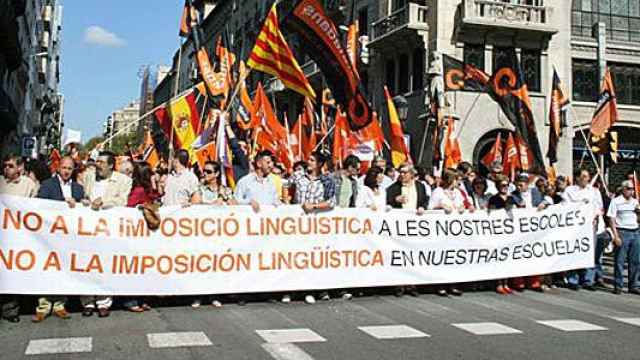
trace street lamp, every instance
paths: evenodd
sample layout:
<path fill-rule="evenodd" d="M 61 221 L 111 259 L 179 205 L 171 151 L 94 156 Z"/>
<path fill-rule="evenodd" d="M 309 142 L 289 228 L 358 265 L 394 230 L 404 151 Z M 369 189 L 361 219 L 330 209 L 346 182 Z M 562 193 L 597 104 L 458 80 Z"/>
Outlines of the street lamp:
<path fill-rule="evenodd" d="M 407 99 L 403 96 L 402 95 L 398 95 L 393 98 L 393 101 L 398 113 L 398 116 L 401 122 L 405 122 L 407 120 L 409 107 Z"/>

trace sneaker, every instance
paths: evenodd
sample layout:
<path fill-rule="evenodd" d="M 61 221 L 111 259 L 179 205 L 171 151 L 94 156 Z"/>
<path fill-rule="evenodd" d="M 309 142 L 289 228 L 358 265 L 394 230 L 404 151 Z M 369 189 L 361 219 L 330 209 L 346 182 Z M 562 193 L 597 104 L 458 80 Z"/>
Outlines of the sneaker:
<path fill-rule="evenodd" d="M 351 293 L 347 292 L 346 292 L 342 294 L 342 299 L 345 300 L 350 300 L 354 297 L 353 296 Z"/>
<path fill-rule="evenodd" d="M 201 300 L 199 299 L 192 301 L 191 307 L 195 309 L 199 308 L 201 305 Z"/>
<path fill-rule="evenodd" d="M 212 306 L 217 308 L 222 307 L 222 303 L 218 300 L 213 300 L 211 304 Z"/>
<path fill-rule="evenodd" d="M 287 294 L 282 297 L 281 302 L 287 304 L 291 302 L 291 298 L 290 295 Z"/>
<path fill-rule="evenodd" d="M 328 292 L 324 292 L 320 295 L 320 299 L 323 301 L 328 301 L 330 300 L 330 296 Z"/>
<path fill-rule="evenodd" d="M 313 295 L 306 295 L 305 298 L 305 303 L 310 304 L 315 304 L 316 301 Z"/>

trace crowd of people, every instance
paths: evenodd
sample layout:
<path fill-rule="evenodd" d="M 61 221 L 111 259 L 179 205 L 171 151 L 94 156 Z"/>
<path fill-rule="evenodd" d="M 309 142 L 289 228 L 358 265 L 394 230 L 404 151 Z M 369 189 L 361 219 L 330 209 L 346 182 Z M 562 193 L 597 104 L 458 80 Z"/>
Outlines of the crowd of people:
<path fill-rule="evenodd" d="M 223 206 L 248 205 L 257 213 L 262 207 L 295 204 L 308 213 L 328 211 L 334 208 L 365 208 L 381 212 L 397 209 L 411 210 L 420 217 L 428 210 L 441 210 L 448 214 L 481 211 L 509 211 L 515 208 L 536 208 L 541 210 L 559 203 L 589 203 L 595 206 L 597 215 L 593 220 L 595 239 L 595 267 L 567 272 L 470 284 L 447 284 L 430 287 L 410 284 L 389 289 L 322 289 L 297 293 L 268 294 L 269 298 L 287 303 L 298 297 L 310 304 L 333 297 L 348 299 L 360 294 L 391 291 L 397 296 L 418 296 L 424 292 L 433 292 L 441 296 L 463 296 L 463 290 L 489 288 L 504 296 L 527 289 L 542 292 L 553 287 L 567 287 L 573 290 L 589 290 L 606 289 L 601 259 L 606 248 L 612 248 L 615 260 L 613 293 L 622 294 L 624 266 L 628 263 L 628 288 L 630 294 L 640 295 L 638 267 L 640 260 L 640 238 L 636 213 L 639 207 L 635 194 L 635 182 L 625 179 L 615 193 L 611 193 L 585 169 L 577 170 L 571 185 L 569 177 L 559 176 L 551 182 L 542 176 L 520 172 L 511 178 L 504 176 L 501 163 L 493 163 L 487 176 L 483 178 L 471 164 L 464 162 L 435 176 L 425 169 L 406 163 L 394 168 L 382 157 L 377 157 L 367 166 L 354 155 L 347 156 L 338 167 L 329 155 L 321 151 L 312 152 L 307 161 L 296 162 L 289 174 L 269 151 L 257 152 L 251 164 L 236 142 L 231 142 L 234 150 L 234 172 L 238 180 L 234 190 L 228 184 L 222 164 L 209 160 L 202 166 L 192 166 L 190 154 L 185 150 L 176 151 L 170 162 L 162 161 L 154 168 L 147 163 L 133 158 L 120 160 L 116 169 L 116 155 L 105 150 L 80 161 L 77 156 L 64 155 L 52 175 L 46 161 L 27 160 L 11 154 L 3 158 L 3 175 L 0 179 L 0 193 L 66 202 L 70 208 L 81 206 L 99 211 L 115 207 L 138 207 L 150 204 L 165 206 Z M 71 317 L 66 307 L 67 298 L 58 296 L 39 296 L 32 321 L 41 322 L 51 315 L 64 319 Z M 82 316 L 108 317 L 114 300 L 111 296 L 81 296 Z M 204 295 L 187 299 L 195 309 L 205 303 L 220 307 L 225 301 L 243 304 L 255 295 L 241 294 L 222 296 Z M 0 295 L 1 317 L 12 322 L 19 321 L 18 296 Z M 123 297 L 115 300 L 131 312 L 143 312 L 151 309 L 151 298 Z"/>

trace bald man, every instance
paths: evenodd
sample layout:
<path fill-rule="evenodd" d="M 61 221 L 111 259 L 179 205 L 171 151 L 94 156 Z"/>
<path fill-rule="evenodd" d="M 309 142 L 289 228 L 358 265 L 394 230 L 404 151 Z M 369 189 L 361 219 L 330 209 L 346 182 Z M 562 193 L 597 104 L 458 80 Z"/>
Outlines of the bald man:
<path fill-rule="evenodd" d="M 84 197 L 84 192 L 83 187 L 72 178 L 75 164 L 73 159 L 67 156 L 62 159 L 57 174 L 43 182 L 40 187 L 37 197 L 43 199 L 66 202 L 70 208 L 74 208 Z M 71 317 L 65 308 L 66 297 L 43 296 L 39 298 L 35 313 L 32 319 L 33 322 L 38 323 L 43 321 L 52 314 L 57 317 L 64 319 L 68 319 Z"/>

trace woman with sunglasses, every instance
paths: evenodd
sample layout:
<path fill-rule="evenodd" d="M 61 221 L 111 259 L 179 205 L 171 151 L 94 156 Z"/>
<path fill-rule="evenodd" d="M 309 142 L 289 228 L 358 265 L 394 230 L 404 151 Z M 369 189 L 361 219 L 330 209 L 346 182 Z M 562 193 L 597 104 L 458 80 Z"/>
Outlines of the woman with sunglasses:
<path fill-rule="evenodd" d="M 204 165 L 202 172 L 201 184 L 191 198 L 191 204 L 212 205 L 216 206 L 231 205 L 236 205 L 237 203 L 233 196 L 233 191 L 229 188 L 222 185 L 222 168 L 219 162 L 211 161 L 207 161 Z M 202 302 L 202 298 L 196 298 L 192 303 L 192 308 L 199 308 Z M 210 303 L 215 307 L 221 307 L 222 303 L 219 299 L 213 298 Z"/>
<path fill-rule="evenodd" d="M 488 210 L 506 209 L 508 211 L 517 205 L 517 201 L 513 196 L 509 194 L 509 181 L 507 177 L 500 174 L 495 177 L 496 186 L 498 193 L 490 198 L 488 202 Z M 508 286 L 508 279 L 500 279 L 496 281 L 496 292 L 503 295 L 513 294 L 513 290 Z"/>
<path fill-rule="evenodd" d="M 237 204 L 233 196 L 233 193 L 231 189 L 222 185 L 222 166 L 217 162 L 213 161 L 209 161 L 204 164 L 203 172 L 202 183 L 196 192 L 192 195 L 191 202 L 193 204 L 218 205 L 233 205 Z"/>

